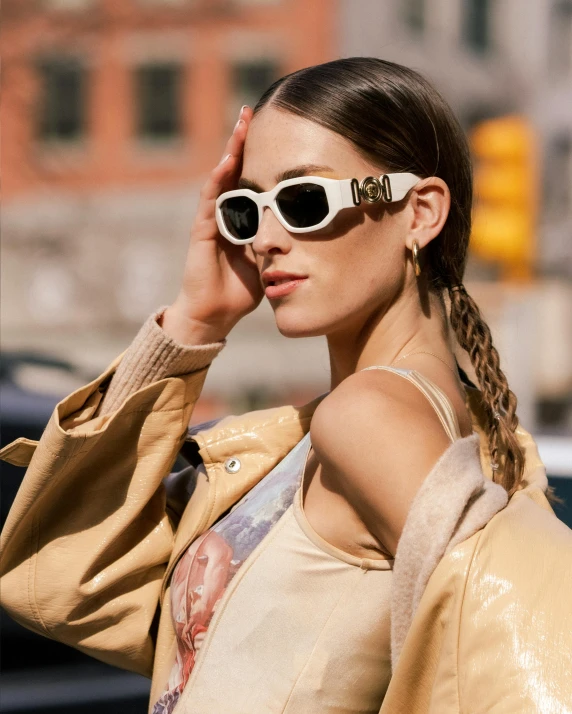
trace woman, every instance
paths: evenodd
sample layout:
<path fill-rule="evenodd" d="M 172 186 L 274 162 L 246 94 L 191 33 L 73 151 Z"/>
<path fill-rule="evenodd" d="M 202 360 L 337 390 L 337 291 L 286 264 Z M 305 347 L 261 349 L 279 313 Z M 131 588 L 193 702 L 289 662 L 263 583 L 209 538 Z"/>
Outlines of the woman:
<path fill-rule="evenodd" d="M 205 183 L 192 233 L 181 290 L 173 304 L 149 317 L 131 347 L 97 380 L 60 403 L 39 444 L 19 440 L 5 449 L 2 458 L 30 466 L 4 532 L 3 600 L 10 613 L 33 630 L 66 642 L 105 661 L 152 676 L 151 712 L 189 712 L 564 712 L 572 709 L 566 674 L 571 665 L 570 606 L 557 596 L 563 583 L 570 585 L 571 534 L 549 509 L 546 476 L 530 437 L 518 426 L 515 397 L 509 389 L 488 329 L 462 283 L 470 229 L 471 165 L 464 136 L 446 103 L 424 79 L 407 68 L 372 58 L 350 58 L 300 70 L 274 83 L 253 110 L 244 106 L 223 158 Z M 283 407 L 186 429 L 208 368 L 235 324 L 267 295 L 281 333 L 287 337 L 326 336 L 331 362 L 331 391 L 303 408 Z M 481 392 L 472 387 L 455 364 L 443 293 L 448 293 L 453 334 L 472 360 Z M 180 450 L 190 466 L 164 480 Z"/>

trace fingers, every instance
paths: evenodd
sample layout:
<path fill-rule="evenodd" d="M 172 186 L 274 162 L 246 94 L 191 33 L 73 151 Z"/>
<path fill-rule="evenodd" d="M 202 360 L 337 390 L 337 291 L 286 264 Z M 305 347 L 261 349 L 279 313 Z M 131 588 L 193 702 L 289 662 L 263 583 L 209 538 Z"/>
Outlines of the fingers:
<path fill-rule="evenodd" d="M 241 156 L 246 136 L 246 131 L 249 123 L 252 118 L 252 109 L 245 104 L 241 109 L 237 122 L 223 152 L 223 158 L 230 154 L 233 156 Z"/>
<path fill-rule="evenodd" d="M 200 198 L 191 235 L 194 241 L 210 240 L 219 235 L 215 217 L 216 198 L 225 191 L 236 187 L 242 163 L 242 154 L 249 124 L 253 115 L 253 110 L 246 105 L 242 107 L 232 133 L 226 144 L 221 161 L 211 172 L 200 192 Z"/>
<path fill-rule="evenodd" d="M 236 174 L 239 167 L 249 122 L 252 118 L 252 109 L 246 105 L 241 110 L 238 120 L 230 137 L 227 142 L 220 162 L 212 171 L 201 191 L 201 198 L 206 202 L 214 201 L 226 186 L 237 180 Z"/>

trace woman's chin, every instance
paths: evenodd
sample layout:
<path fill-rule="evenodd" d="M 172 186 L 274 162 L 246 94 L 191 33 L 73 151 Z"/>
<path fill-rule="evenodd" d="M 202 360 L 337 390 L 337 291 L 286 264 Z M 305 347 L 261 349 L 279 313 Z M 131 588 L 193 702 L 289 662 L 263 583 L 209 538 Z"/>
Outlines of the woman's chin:
<path fill-rule="evenodd" d="M 275 314 L 276 324 L 279 331 L 283 336 L 290 338 L 298 338 L 324 336 L 326 333 L 325 327 L 313 321 L 308 321 L 306 314 L 306 319 L 298 318 L 291 316 L 287 317 L 284 315 Z"/>

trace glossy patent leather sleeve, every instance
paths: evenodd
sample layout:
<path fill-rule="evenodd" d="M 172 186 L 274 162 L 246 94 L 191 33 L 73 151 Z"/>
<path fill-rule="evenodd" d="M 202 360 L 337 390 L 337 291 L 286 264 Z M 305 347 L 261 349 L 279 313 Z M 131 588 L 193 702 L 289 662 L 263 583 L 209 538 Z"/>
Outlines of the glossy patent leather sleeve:
<path fill-rule="evenodd" d="M 572 534 L 569 528 L 555 517 L 543 494 L 533 487 L 512 496 L 507 507 L 494 516 L 484 528 L 448 552 L 434 571 L 423 594 L 379 714 L 560 714 L 572 713 L 572 604 L 569 597 L 572 587 Z"/>
<path fill-rule="evenodd" d="M 92 419 L 105 386 L 119 362 L 120 357 L 96 380 L 59 402 L 39 442 L 18 441 L 4 448 L 0 457 L 21 464 L 31 461 L 2 533 L 1 603 L 15 620 L 40 634 L 64 642 L 110 664 L 151 676 L 154 646 L 152 626 L 158 606 L 161 582 L 173 547 L 173 529 L 165 507 L 165 491 L 161 480 L 169 473 L 187 433 L 189 419 L 207 374 L 208 355 L 202 367 L 191 373 L 154 382 L 130 395 L 114 412 Z"/>
<path fill-rule="evenodd" d="M 572 710 L 572 541 L 570 530 L 547 510 L 540 509 L 529 497 L 517 493 L 500 519 L 491 519 L 475 552 L 467 582 L 460 619 L 458 663 L 460 710 L 486 714 L 563 714 Z"/>

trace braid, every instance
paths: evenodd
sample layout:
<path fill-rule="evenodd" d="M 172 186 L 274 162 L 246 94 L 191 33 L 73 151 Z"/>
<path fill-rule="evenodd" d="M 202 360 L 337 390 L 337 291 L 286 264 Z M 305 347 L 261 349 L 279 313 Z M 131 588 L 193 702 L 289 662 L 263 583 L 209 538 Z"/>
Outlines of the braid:
<path fill-rule="evenodd" d="M 499 355 L 493 344 L 491 332 L 475 302 L 467 292 L 462 284 L 448 289 L 451 301 L 451 323 L 461 347 L 468 352 L 482 392 L 484 405 L 488 418 L 488 427 L 489 447 L 493 471 L 493 479 L 504 487 L 510 496 L 516 491 L 523 479 L 524 463 L 524 452 L 514 433 L 519 423 L 516 414 L 517 398 L 509 388 L 506 377 L 500 367 Z"/>

